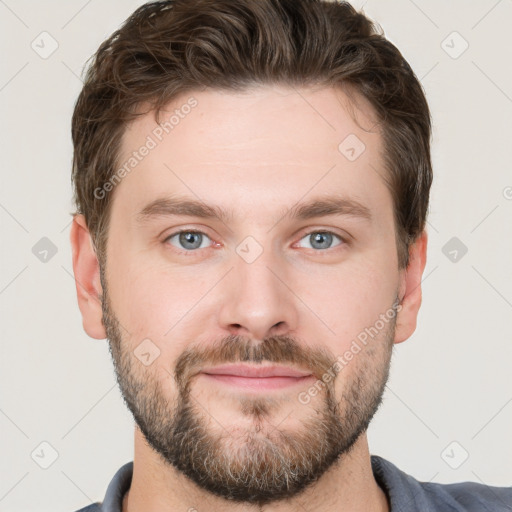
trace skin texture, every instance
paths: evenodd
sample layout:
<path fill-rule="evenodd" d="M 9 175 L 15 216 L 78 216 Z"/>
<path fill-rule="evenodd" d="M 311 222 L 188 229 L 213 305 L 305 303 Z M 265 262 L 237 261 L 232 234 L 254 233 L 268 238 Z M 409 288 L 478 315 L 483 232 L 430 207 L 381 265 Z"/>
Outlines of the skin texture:
<path fill-rule="evenodd" d="M 333 88 L 303 89 L 263 86 L 240 93 L 213 91 L 194 92 L 175 99 L 160 119 L 166 119 L 192 96 L 198 103 L 114 188 L 105 267 L 101 269 L 83 215 L 75 215 L 71 235 L 78 300 L 86 332 L 95 339 L 108 338 L 120 387 L 136 421 L 134 471 L 131 488 L 123 503 L 123 511 L 184 510 L 238 511 L 347 510 L 389 510 L 386 498 L 372 476 L 366 429 L 380 401 L 387 377 L 393 344 L 406 340 L 414 331 L 421 300 L 421 278 L 426 262 L 426 232 L 411 246 L 409 267 L 398 271 L 392 198 L 383 180 L 382 138 L 371 107 L 356 95 L 357 105 L 352 104 L 344 92 Z M 312 378 L 285 388 L 255 392 L 215 381 L 201 373 L 201 368 L 243 360 L 254 366 L 275 363 L 311 372 Z M 162 215 L 141 218 L 139 214 L 153 200 L 177 195 L 230 210 L 231 217 L 224 220 Z M 297 204 L 328 196 L 353 199 L 370 209 L 371 220 L 353 215 L 321 216 L 300 221 L 286 215 Z M 125 133 L 119 163 L 123 163 L 155 133 L 156 123 L 151 112 L 132 123 Z M 365 149 L 353 162 L 338 150 L 339 144 L 352 133 L 364 143 Z M 356 351 L 352 342 L 371 325 L 379 331 Z M 137 356 L 141 347 L 157 355 L 147 366 Z M 202 236 L 174 236 L 178 230 L 201 231 Z M 335 368 L 334 378 L 325 383 L 325 371 Z"/>

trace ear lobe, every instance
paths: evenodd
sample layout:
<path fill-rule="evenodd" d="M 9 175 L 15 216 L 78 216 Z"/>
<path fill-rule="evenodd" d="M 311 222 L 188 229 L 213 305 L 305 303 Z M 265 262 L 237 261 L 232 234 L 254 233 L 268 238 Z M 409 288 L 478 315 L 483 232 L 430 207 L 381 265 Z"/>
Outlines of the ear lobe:
<path fill-rule="evenodd" d="M 92 239 L 83 215 L 78 214 L 74 216 L 71 228 L 70 239 L 72 250 L 72 258 L 74 275 L 79 308 L 81 312 L 83 323 L 83 328 L 90 337 L 97 339 L 106 339 L 106 333 L 102 321 L 102 316 L 101 299 L 102 289 L 100 280 L 99 263 L 93 244 Z"/>
<path fill-rule="evenodd" d="M 427 234 L 424 230 L 421 235 L 409 249 L 409 263 L 406 269 L 401 271 L 401 281 L 400 286 L 401 308 L 397 316 L 394 343 L 400 343 L 406 340 L 412 335 L 416 328 L 417 316 L 421 305 L 422 299 L 421 280 L 426 263 L 427 243 Z"/>

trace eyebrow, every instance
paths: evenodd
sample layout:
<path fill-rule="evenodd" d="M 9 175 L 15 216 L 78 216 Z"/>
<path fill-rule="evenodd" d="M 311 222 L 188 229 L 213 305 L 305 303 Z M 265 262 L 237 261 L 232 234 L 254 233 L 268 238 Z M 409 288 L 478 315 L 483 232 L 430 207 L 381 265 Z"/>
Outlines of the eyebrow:
<path fill-rule="evenodd" d="M 136 222 L 142 224 L 156 217 L 179 216 L 186 216 L 220 220 L 224 224 L 232 221 L 234 215 L 232 210 L 227 210 L 215 205 L 209 205 L 201 201 L 190 198 L 173 196 L 175 197 L 165 197 L 156 199 L 145 206 L 141 211 L 136 214 Z M 284 218 L 302 220 L 307 220 L 318 217 L 331 216 L 346 216 L 360 218 L 371 222 L 372 218 L 371 209 L 354 199 L 329 195 L 316 198 L 308 202 L 297 203 L 290 208 L 285 208 L 282 213 L 278 215 L 279 221 Z"/>

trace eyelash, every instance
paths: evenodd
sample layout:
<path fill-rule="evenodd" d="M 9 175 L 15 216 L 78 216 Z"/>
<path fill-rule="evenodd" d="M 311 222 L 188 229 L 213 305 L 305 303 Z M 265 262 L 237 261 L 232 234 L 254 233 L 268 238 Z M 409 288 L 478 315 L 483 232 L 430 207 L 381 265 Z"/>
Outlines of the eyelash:
<path fill-rule="evenodd" d="M 317 253 L 325 253 L 338 247 L 350 244 L 347 239 L 336 233 L 328 230 L 314 229 L 304 234 L 300 239 L 301 240 L 315 233 L 328 234 L 332 235 L 338 238 L 341 242 L 341 243 L 333 247 L 326 249 L 320 250 L 310 249 Z M 172 238 L 183 233 L 201 234 L 205 236 L 211 240 L 211 239 L 206 233 L 199 230 L 189 229 L 185 229 L 174 232 L 163 239 L 163 243 L 166 243 Z M 175 246 L 172 246 L 175 251 L 179 254 L 183 254 L 187 256 L 192 256 L 200 250 L 200 248 L 195 249 L 191 250 L 181 250 Z"/>

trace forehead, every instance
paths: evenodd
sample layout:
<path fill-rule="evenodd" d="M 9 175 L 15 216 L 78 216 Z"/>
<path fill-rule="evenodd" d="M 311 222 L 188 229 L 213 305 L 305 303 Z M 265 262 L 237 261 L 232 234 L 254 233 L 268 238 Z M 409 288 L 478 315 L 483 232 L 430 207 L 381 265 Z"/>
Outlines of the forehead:
<path fill-rule="evenodd" d="M 391 200 L 382 178 L 384 174 L 380 132 L 373 109 L 362 97 L 333 88 L 301 88 L 261 86 L 239 92 L 211 90 L 191 92 L 176 98 L 161 112 L 157 124 L 152 111 L 129 124 L 124 134 L 118 160 L 118 168 L 124 168 L 123 177 L 115 187 L 114 203 L 127 214 L 139 212 L 151 201 L 176 194 L 206 201 L 245 215 L 258 211 L 285 208 L 308 196 L 338 193 L 348 195 L 362 203 L 378 204 L 389 209 Z"/>

